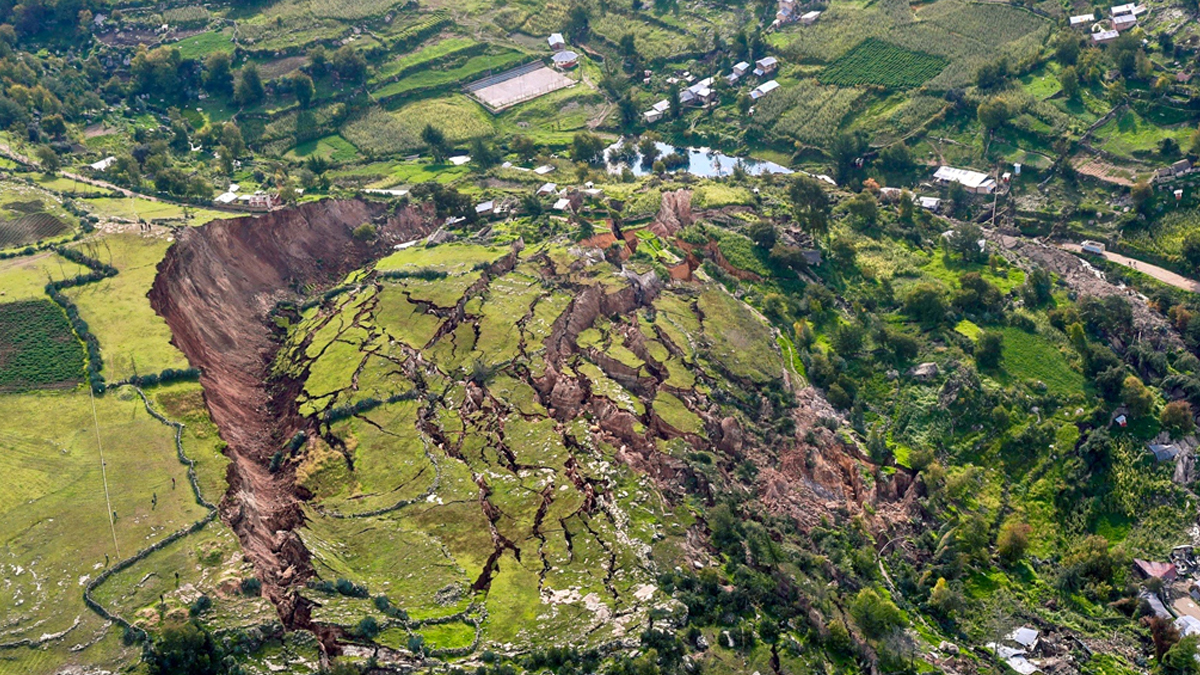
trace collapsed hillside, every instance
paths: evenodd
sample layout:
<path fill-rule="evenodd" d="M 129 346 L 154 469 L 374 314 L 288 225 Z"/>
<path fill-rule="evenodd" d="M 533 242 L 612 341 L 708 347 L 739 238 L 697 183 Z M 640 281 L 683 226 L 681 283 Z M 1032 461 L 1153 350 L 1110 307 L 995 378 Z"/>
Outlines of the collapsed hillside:
<path fill-rule="evenodd" d="M 302 520 L 288 472 L 270 472 L 267 465 L 272 454 L 301 426 L 292 402 L 294 383 L 269 379 L 267 369 L 275 348 L 265 317 L 278 301 L 295 298 L 303 287 L 328 285 L 379 254 L 388 242 L 422 235 L 428 230 L 424 214 L 413 209 L 389 214 L 381 206 L 355 201 L 325 201 L 255 218 L 214 221 L 202 227 L 184 230 L 164 258 L 149 296 L 153 308 L 169 323 L 175 344 L 201 372 L 206 404 L 227 445 L 229 490 L 220 504 L 222 518 L 238 535 L 263 584 L 265 594 L 279 607 L 280 614 L 287 625 L 304 625 L 306 611 L 286 589 L 311 574 L 308 556 L 292 531 Z M 381 225 L 381 236 L 371 245 L 354 240 L 352 229 L 367 222 Z"/>
<path fill-rule="evenodd" d="M 361 202 L 324 202 L 254 220 L 221 221 L 183 233 L 160 267 L 150 301 L 172 328 L 175 343 L 203 373 L 206 402 L 233 459 L 221 516 L 235 530 L 286 625 L 318 631 L 327 643 L 372 639 L 398 662 L 470 653 L 482 647 L 521 651 L 546 643 L 623 645 L 655 616 L 678 622 L 684 607 L 658 588 L 658 575 L 672 569 L 699 570 L 713 565 L 707 509 L 731 496 L 754 499 L 762 513 L 787 518 L 804 530 L 857 513 L 880 532 L 907 511 L 915 490 L 904 473 L 885 479 L 837 431 L 838 417 L 817 390 L 798 387 L 763 317 L 710 281 L 667 285 L 647 267 L 612 265 L 599 250 L 553 244 L 535 247 L 448 244 L 407 248 L 380 260 L 388 245 L 427 233 L 425 213 L 408 208 L 395 213 Z M 370 246 L 355 240 L 351 231 L 364 221 L 379 224 L 379 239 Z M 333 286 L 320 300 L 274 312 L 281 302 Z M 286 324 L 286 336 L 280 342 L 272 328 Z"/>

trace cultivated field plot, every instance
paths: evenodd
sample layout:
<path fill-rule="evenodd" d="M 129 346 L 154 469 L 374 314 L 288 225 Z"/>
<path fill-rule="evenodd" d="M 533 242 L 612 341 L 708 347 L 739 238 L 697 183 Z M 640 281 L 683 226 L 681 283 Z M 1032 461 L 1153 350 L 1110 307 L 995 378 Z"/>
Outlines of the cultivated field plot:
<path fill-rule="evenodd" d="M 48 300 L 31 300 L 19 302 L 0 304 L 0 392 L 70 386 L 80 381 L 83 373 L 83 350 L 62 310 Z"/>
<path fill-rule="evenodd" d="M 62 234 L 68 230 L 68 226 L 55 216 L 44 213 L 37 213 L 24 215 L 16 219 L 0 221 L 0 248 L 19 246 Z"/>
<path fill-rule="evenodd" d="M 822 83 L 844 86 L 851 86 L 871 84 L 894 88 L 916 87 L 939 74 L 949 62 L 945 58 L 901 47 L 870 37 L 829 66 L 819 78 Z"/>
<path fill-rule="evenodd" d="M 574 85 L 575 81 L 539 63 L 531 63 L 492 77 L 467 85 L 466 90 L 484 105 L 494 112 L 499 111 L 538 97 Z"/>

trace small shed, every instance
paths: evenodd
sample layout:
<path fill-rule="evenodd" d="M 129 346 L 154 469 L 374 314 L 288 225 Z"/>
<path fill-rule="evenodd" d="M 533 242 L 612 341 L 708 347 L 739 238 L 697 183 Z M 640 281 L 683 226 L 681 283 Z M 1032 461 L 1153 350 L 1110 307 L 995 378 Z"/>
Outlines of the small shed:
<path fill-rule="evenodd" d="M 1160 463 L 1166 461 L 1173 460 L 1179 453 L 1179 448 L 1173 444 L 1164 444 L 1152 443 L 1147 446 L 1147 450 L 1153 455 L 1156 461 Z"/>
<path fill-rule="evenodd" d="M 799 18 L 799 22 L 803 25 L 812 25 L 818 19 L 822 12 L 813 10 L 815 11 L 810 11 L 804 14 Z"/>

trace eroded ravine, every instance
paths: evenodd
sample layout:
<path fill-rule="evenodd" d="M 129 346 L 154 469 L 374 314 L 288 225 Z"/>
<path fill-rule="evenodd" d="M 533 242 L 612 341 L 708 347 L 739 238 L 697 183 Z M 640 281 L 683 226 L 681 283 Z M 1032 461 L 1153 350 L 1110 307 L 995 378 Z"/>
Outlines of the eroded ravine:
<path fill-rule="evenodd" d="M 428 234 L 433 214 L 416 206 L 390 210 L 383 205 L 356 201 L 322 201 L 258 217 L 213 221 L 201 227 L 183 230 L 162 261 L 149 296 L 153 308 L 166 320 L 172 332 L 172 341 L 200 371 L 206 405 L 227 447 L 229 488 L 220 505 L 221 519 L 234 530 L 263 584 L 264 595 L 274 603 L 284 624 L 290 628 L 311 628 L 308 603 L 294 591 L 313 574 L 308 552 L 295 530 L 303 521 L 291 467 L 269 471 L 271 457 L 306 423 L 297 412 L 296 397 L 303 383 L 286 377 L 270 377 L 270 364 L 279 345 L 266 319 L 278 301 L 297 299 L 299 290 L 307 286 L 326 287 L 389 250 L 392 244 Z M 365 223 L 374 223 L 378 234 L 369 244 L 355 239 L 352 230 Z"/>

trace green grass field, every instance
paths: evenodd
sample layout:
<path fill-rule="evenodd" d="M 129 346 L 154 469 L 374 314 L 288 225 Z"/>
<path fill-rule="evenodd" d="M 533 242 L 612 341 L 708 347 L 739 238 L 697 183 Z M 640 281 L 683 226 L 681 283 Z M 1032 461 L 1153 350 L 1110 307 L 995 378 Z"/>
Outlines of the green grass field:
<path fill-rule="evenodd" d="M 176 460 L 172 430 L 150 417 L 133 391 L 115 392 L 96 400 L 93 419 L 92 399 L 85 390 L 68 393 L 42 393 L 0 396 L 0 471 L 6 478 L 0 492 L 0 572 L 9 582 L 0 588 L 0 607 L 4 608 L 7 641 L 68 631 L 62 638 L 51 640 L 42 649 L 5 651 L 4 671 L 49 674 L 71 665 L 116 668 L 139 659 L 140 647 L 122 647 L 119 630 L 108 627 L 82 603 L 82 586 L 102 570 L 107 559 L 110 564 L 203 517 L 206 511 L 195 503 L 187 486 L 184 467 Z M 115 522 L 111 529 L 99 448 L 103 448 L 104 465 Z"/>
<path fill-rule="evenodd" d="M 1058 347 L 1044 338 L 1013 327 L 999 329 L 1003 337 L 1002 368 L 1012 376 L 1023 379 L 1041 381 L 1045 383 L 1049 391 L 1062 396 L 1069 396 L 1083 391 L 1085 382 L 1083 375 L 1073 369 Z"/>
<path fill-rule="evenodd" d="M 492 121 L 479 105 L 464 96 L 458 94 L 443 98 L 418 101 L 391 112 L 378 108 L 373 109 L 365 116 L 346 125 L 341 132 L 346 139 L 365 152 L 379 155 L 410 151 L 424 146 L 419 135 L 426 125 L 432 125 L 442 130 L 450 142 L 459 143 L 475 137 L 491 135 L 494 131 Z"/>
<path fill-rule="evenodd" d="M 156 373 L 168 368 L 187 368 L 187 362 L 182 353 L 170 344 L 171 335 L 165 321 L 154 312 L 146 296 L 157 272 L 157 266 L 170 244 L 163 239 L 145 238 L 132 234 L 106 236 L 96 247 L 81 250 L 116 267 L 119 272 L 117 276 L 67 291 L 67 295 L 78 305 L 82 317 L 99 340 L 104 361 L 103 375 L 110 380 L 120 380 L 136 374 Z"/>
<path fill-rule="evenodd" d="M 22 300 L 46 298 L 45 286 L 49 281 L 71 278 L 90 272 L 87 268 L 65 259 L 52 252 L 42 252 L 32 255 L 0 260 L 0 302 L 9 302 Z"/>

